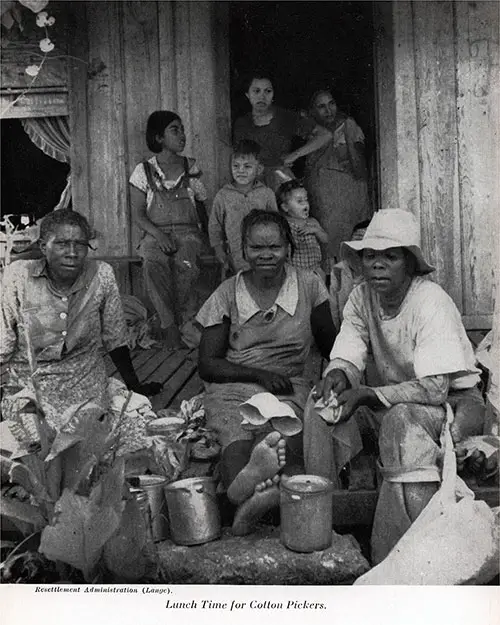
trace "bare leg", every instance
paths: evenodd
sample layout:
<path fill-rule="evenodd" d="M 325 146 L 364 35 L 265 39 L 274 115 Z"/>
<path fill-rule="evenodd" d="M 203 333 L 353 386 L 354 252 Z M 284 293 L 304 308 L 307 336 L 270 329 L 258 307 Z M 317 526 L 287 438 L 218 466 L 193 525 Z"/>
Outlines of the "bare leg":
<path fill-rule="evenodd" d="M 432 497 L 438 491 L 438 483 L 434 482 L 428 482 L 426 483 L 407 483 L 403 484 L 403 488 L 404 498 L 406 506 L 406 510 L 412 524 L 427 505 Z"/>
<path fill-rule="evenodd" d="M 251 497 L 258 485 L 275 476 L 285 464 L 285 441 L 281 436 L 279 432 L 271 432 L 260 442 L 253 448 L 249 461 L 246 465 L 238 474 L 230 485 L 227 491 L 227 495 L 230 501 L 235 504 L 240 504 Z"/>

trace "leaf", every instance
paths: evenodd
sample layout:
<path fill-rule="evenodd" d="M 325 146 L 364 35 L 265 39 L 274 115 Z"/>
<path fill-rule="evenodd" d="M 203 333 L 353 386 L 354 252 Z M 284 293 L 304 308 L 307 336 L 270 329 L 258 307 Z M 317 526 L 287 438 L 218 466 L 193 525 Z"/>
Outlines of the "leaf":
<path fill-rule="evenodd" d="M 22 463 L 16 462 L 11 465 L 9 472 L 9 477 L 10 481 L 21 486 L 40 503 L 48 501 L 56 501 L 57 497 L 52 500 L 45 486 L 42 482 L 43 478 L 40 471 L 41 467 L 36 465 L 44 464 L 36 457 L 25 456 Z M 30 466 L 27 466 L 29 462 Z"/>
<path fill-rule="evenodd" d="M 77 449 L 71 449 L 66 452 L 64 459 L 64 488 L 67 488 L 73 492 L 77 492 L 82 485 L 87 490 L 91 490 L 85 482 L 90 482 L 90 477 L 94 468 L 99 461 L 95 455 L 89 457 L 86 461 L 82 461 L 79 454 L 75 453 Z M 79 494 L 85 495 L 85 492 L 80 492 Z"/>
<path fill-rule="evenodd" d="M 17 501 L 9 497 L 1 496 L 1 515 L 11 520 L 23 534 L 31 534 L 32 532 L 40 530 L 47 525 L 47 519 L 44 517 L 39 508 L 29 503 Z"/>
<path fill-rule="evenodd" d="M 62 418 L 64 424 L 60 430 L 56 435 L 46 460 L 47 462 L 51 460 L 61 453 L 79 442 L 85 441 L 87 447 L 91 448 L 88 455 L 100 456 L 100 450 L 104 447 L 106 438 L 109 432 L 110 427 L 107 419 L 101 420 L 104 412 L 102 408 L 98 405 L 89 401 L 86 401 L 80 404 L 73 405 L 64 411 Z"/>
<path fill-rule="evenodd" d="M 124 479 L 124 461 L 119 461 L 111 470 L 104 474 L 92 491 L 89 498 L 83 497 L 65 489 L 62 496 L 56 505 L 55 524 L 44 529 L 39 550 L 51 560 L 60 560 L 82 571 L 86 581 L 91 579 L 101 556 L 103 548 L 108 539 L 114 534 L 120 523 L 124 504 L 122 500 L 122 491 Z"/>

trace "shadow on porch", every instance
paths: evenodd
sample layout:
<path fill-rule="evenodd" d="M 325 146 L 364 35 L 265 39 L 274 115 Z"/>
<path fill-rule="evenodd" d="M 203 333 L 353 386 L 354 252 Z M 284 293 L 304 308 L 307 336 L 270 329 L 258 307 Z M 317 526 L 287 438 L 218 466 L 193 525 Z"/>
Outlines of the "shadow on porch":
<path fill-rule="evenodd" d="M 200 393 L 203 388 L 203 384 L 197 372 L 197 363 L 198 353 L 197 349 L 184 348 L 173 351 L 160 346 L 149 349 L 135 349 L 132 353 L 132 360 L 139 379 L 142 383 L 157 382 L 163 384 L 163 390 L 157 395 L 151 398 L 152 407 L 155 412 L 164 408 L 179 408 L 182 401 L 190 398 Z M 106 368 L 109 376 L 120 377 L 110 358 L 106 355 Z"/>

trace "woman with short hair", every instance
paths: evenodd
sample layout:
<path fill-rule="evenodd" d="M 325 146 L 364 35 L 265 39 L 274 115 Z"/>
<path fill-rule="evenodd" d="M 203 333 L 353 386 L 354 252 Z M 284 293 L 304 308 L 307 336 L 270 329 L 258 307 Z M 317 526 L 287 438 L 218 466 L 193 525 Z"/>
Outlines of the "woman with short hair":
<path fill-rule="evenodd" d="M 222 481 L 230 501 L 238 507 L 233 529 L 236 534 L 249 533 L 254 519 L 277 503 L 279 474 L 283 470 L 289 474 L 302 469 L 302 443 L 300 418 L 312 383 L 303 376 L 313 337 L 324 356 L 329 353 L 335 333 L 330 311 L 327 291 L 320 277 L 312 271 L 297 269 L 287 264 L 293 243 L 288 221 L 278 213 L 254 209 L 242 222 L 242 248 L 249 268 L 224 281 L 200 309 L 196 319 L 204 327 L 199 352 L 199 372 L 206 388 L 204 402 L 208 427 L 216 432 L 222 448 L 221 469 Z M 250 429 L 241 422 L 240 405 L 256 394 L 268 391 L 292 408 L 291 414 L 299 425 L 295 435 L 285 436 L 268 424 L 258 429 Z"/>
<path fill-rule="evenodd" d="M 2 404 L 3 418 L 8 420 L 18 408 L 15 393 L 25 388 L 32 389 L 35 383 L 43 403 L 41 407 L 50 425 L 57 429 L 64 425 L 63 414 L 67 407 L 87 401 L 92 401 L 106 408 L 109 402 L 107 391 L 108 380 L 102 350 L 102 345 L 109 354 L 128 388 L 144 395 L 155 394 L 162 386 L 156 383 L 141 385 L 133 368 L 127 343 L 127 333 L 118 288 L 112 267 L 105 262 L 88 259 L 87 254 L 93 234 L 87 219 L 78 212 L 70 210 L 57 210 L 43 218 L 40 229 L 40 248 L 44 258 L 36 260 L 19 260 L 5 268 L 2 284 L 2 299 L 0 325 L 1 346 L 0 361 L 8 364 Z"/>

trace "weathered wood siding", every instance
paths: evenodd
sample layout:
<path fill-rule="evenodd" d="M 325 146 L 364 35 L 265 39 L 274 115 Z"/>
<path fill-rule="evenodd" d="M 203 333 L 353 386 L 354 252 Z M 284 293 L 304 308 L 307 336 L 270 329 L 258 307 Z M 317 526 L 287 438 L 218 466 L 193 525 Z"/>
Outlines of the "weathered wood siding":
<path fill-rule="evenodd" d="M 45 34 L 36 24 L 36 15 L 27 8 L 18 6 L 20 12 L 22 31 L 17 34 L 18 28 L 13 28 L 11 33 L 5 32 L 5 44 L 1 50 L 0 77 L 0 115 L 3 119 L 68 115 L 67 38 L 67 26 L 65 6 L 63 2 L 52 0 L 50 4 L 50 14 L 55 17 L 56 25 L 48 28 L 48 35 L 53 38 L 54 50 L 43 61 L 42 69 L 36 78 L 29 76 L 25 70 L 29 65 L 40 65 L 43 57 L 39 45 Z"/>
<path fill-rule="evenodd" d="M 145 125 L 150 113 L 158 109 L 170 109 L 178 112 L 186 126 L 187 142 L 185 154 L 196 158 L 204 173 L 204 180 L 211 197 L 227 175 L 230 127 L 229 78 L 229 59 L 227 35 L 227 3 L 200 2 L 140 1 L 121 2 L 79 2 L 74 10 L 74 55 L 85 59 L 89 65 L 74 62 L 70 71 L 72 81 L 70 111 L 73 144 L 72 163 L 74 174 L 74 206 L 89 216 L 95 227 L 103 234 L 98 253 L 113 256 L 128 256 L 134 253 L 139 234 L 131 219 L 128 192 L 128 179 L 136 164 L 150 155 L 145 142 Z"/>
<path fill-rule="evenodd" d="M 489 327 L 493 310 L 495 275 L 498 271 L 497 252 L 499 244 L 500 202 L 499 127 L 500 123 L 499 26 L 499 4 L 487 1 L 467 2 L 409 2 L 403 1 L 375 3 L 376 27 L 377 106 L 379 123 L 380 203 L 382 207 L 399 207 L 411 209 L 420 219 L 424 251 L 437 268 L 435 278 L 454 298 L 468 327 Z"/>

